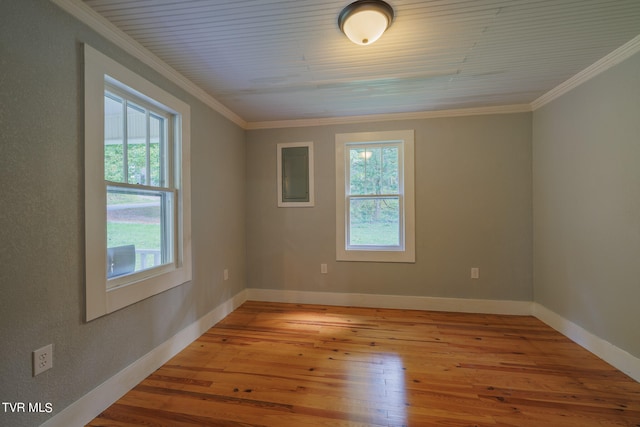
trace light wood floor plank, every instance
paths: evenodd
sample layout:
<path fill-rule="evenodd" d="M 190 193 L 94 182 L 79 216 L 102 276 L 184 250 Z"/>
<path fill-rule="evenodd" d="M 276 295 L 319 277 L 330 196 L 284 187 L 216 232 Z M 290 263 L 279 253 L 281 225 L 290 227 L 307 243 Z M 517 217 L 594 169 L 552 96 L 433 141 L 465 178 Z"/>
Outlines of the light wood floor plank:
<path fill-rule="evenodd" d="M 454 313 L 255 302 L 248 301 L 204 334 L 91 422 L 89 426 L 124 426 L 143 425 L 166 426 L 314 426 L 374 427 L 383 426 L 580 426 L 640 426 L 640 384 L 623 374 L 533 317 Z"/>

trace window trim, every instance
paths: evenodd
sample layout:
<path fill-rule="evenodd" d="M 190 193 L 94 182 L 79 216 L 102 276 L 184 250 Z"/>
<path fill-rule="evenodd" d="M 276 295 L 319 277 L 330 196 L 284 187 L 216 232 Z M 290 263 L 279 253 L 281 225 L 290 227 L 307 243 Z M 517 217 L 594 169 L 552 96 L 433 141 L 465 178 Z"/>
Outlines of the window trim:
<path fill-rule="evenodd" d="M 192 277 L 191 254 L 191 207 L 190 184 L 190 106 L 182 101 L 89 46 L 84 44 L 85 73 L 85 94 L 84 98 L 85 118 L 85 195 L 86 321 L 92 320 L 189 281 Z M 141 278 L 132 274 L 132 283 L 107 289 L 106 258 L 106 185 L 104 177 L 104 101 L 105 83 L 123 90 L 131 95 L 175 116 L 174 136 L 176 147 L 172 165 L 176 179 L 177 203 L 176 250 L 174 264 L 167 272 L 162 269 L 150 277 Z"/>
<path fill-rule="evenodd" d="M 415 263 L 415 226 L 414 165 L 414 130 L 399 130 L 397 131 L 364 132 L 336 134 L 335 141 L 336 169 L 336 260 L 341 261 L 399 262 Z M 402 178 L 400 191 L 403 204 L 401 211 L 404 215 L 400 219 L 401 235 L 400 240 L 404 243 L 404 247 L 390 250 L 382 246 L 356 246 L 348 247 L 347 230 L 348 226 L 347 197 L 348 172 L 350 165 L 348 155 L 348 146 L 352 144 L 373 144 L 377 143 L 400 143 L 402 156 L 399 160 L 399 167 Z"/>

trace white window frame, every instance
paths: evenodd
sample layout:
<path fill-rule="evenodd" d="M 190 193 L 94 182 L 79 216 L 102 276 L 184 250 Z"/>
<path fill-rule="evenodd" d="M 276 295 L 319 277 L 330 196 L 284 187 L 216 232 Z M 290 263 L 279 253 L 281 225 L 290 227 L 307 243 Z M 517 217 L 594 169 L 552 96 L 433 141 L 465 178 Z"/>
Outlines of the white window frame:
<path fill-rule="evenodd" d="M 182 101 L 89 46 L 84 44 L 85 74 L 85 245 L 86 267 L 86 321 L 92 320 L 189 281 L 192 277 L 191 252 L 190 141 L 190 106 Z M 177 202 L 174 263 L 127 276 L 129 280 L 119 278 L 117 286 L 108 287 L 106 260 L 106 192 L 107 184 L 104 173 L 104 102 L 105 84 L 109 84 L 170 114 L 175 124 L 173 133 L 174 153 L 172 168 Z"/>
<path fill-rule="evenodd" d="M 415 240 L 414 141 L 414 130 L 399 130 L 397 131 L 364 132 L 336 134 L 335 141 L 336 171 L 336 260 L 341 261 L 400 262 L 411 263 L 415 262 Z M 350 145 L 373 144 L 383 144 L 386 143 L 397 143 L 402 148 L 399 150 L 400 196 L 400 243 L 399 247 L 375 246 L 348 246 L 348 231 L 349 218 L 348 210 L 349 186 L 348 177 L 350 162 L 348 154 Z"/>

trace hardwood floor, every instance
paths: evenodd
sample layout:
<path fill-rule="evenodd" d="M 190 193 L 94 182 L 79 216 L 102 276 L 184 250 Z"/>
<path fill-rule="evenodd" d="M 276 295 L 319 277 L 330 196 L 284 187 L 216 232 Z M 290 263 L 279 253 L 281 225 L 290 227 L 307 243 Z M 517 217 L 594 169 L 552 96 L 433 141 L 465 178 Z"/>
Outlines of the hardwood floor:
<path fill-rule="evenodd" d="M 471 314 L 251 302 L 246 302 L 91 422 L 89 426 L 314 426 L 532 426 L 640 426 L 640 384 L 623 374 L 533 317 Z"/>

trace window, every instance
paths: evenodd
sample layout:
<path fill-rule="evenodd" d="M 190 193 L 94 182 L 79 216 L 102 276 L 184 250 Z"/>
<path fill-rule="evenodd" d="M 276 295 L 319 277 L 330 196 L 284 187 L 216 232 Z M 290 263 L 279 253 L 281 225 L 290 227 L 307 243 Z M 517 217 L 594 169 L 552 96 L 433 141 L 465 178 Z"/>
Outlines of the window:
<path fill-rule="evenodd" d="M 414 213 L 414 168 L 413 164 L 414 144 L 413 131 L 391 131 L 383 132 L 336 134 L 336 239 L 337 259 L 349 261 L 415 262 Z"/>
<path fill-rule="evenodd" d="M 176 98 L 93 49 L 85 44 L 85 187 L 86 255 L 86 318 L 91 320 L 191 280 L 189 165 L 189 106 Z"/>

